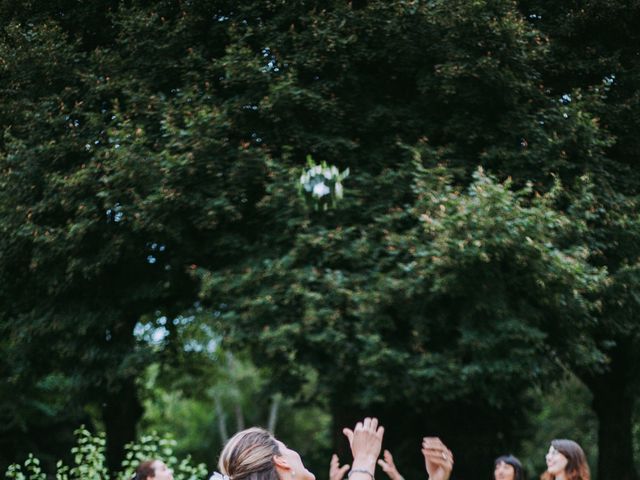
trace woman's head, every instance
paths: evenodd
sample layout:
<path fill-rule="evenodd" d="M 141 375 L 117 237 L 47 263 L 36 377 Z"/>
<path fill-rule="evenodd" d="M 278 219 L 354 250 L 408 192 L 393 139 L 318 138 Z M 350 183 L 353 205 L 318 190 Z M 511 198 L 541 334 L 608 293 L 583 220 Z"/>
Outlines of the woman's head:
<path fill-rule="evenodd" d="M 585 454 L 581 447 L 575 441 L 564 439 L 557 439 L 552 441 L 548 453 L 546 454 L 547 472 L 542 478 L 545 480 L 550 479 L 563 474 L 566 480 L 590 480 L 590 473 Z"/>
<path fill-rule="evenodd" d="M 525 480 L 524 471 L 521 463 L 514 455 L 504 455 L 497 458 L 494 462 L 494 476 L 495 480 Z"/>
<path fill-rule="evenodd" d="M 137 468 L 133 477 L 133 480 L 147 480 L 151 479 L 158 480 L 173 480 L 172 471 L 162 461 L 155 459 L 157 460 L 151 460 L 143 461 Z"/>
<path fill-rule="evenodd" d="M 234 435 L 226 444 L 220 456 L 219 463 L 219 470 L 233 480 L 315 480 L 314 475 L 305 468 L 299 455 L 274 437 L 266 430 L 259 428 L 250 428 Z"/>

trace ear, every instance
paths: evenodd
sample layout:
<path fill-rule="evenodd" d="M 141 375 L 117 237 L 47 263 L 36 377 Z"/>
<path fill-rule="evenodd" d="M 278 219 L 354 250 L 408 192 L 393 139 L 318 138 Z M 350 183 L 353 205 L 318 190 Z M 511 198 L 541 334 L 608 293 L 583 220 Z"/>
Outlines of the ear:
<path fill-rule="evenodd" d="M 284 457 L 280 455 L 274 455 L 273 457 L 273 461 L 275 465 L 276 469 L 276 470 L 289 471 L 292 469 L 291 467 Z"/>

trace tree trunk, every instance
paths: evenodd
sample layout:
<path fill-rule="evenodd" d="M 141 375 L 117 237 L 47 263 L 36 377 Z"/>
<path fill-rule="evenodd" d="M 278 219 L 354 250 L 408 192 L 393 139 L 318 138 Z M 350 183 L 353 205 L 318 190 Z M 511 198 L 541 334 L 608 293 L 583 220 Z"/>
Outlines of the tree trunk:
<path fill-rule="evenodd" d="M 580 376 L 593 395 L 593 409 L 598 419 L 598 448 L 599 454 L 597 471 L 599 480 L 615 479 L 620 480 L 639 480 L 635 467 L 633 453 L 632 421 L 635 403 L 634 386 L 639 379 L 635 378 L 637 369 L 633 355 L 633 345 L 622 339 L 618 339 L 616 347 L 609 352 L 611 361 L 606 371 L 598 374 Z"/>
<path fill-rule="evenodd" d="M 214 401 L 218 426 L 218 430 L 222 444 L 225 445 L 229 438 L 226 426 L 226 417 L 219 394 L 216 393 L 214 396 Z"/>
<path fill-rule="evenodd" d="M 238 399 L 238 403 L 235 404 L 234 409 L 236 421 L 236 433 L 245 429 L 245 426 L 244 415 L 242 407 Z"/>
<path fill-rule="evenodd" d="M 109 393 L 103 406 L 103 417 L 107 439 L 106 448 L 106 454 L 107 466 L 111 472 L 119 471 L 124 457 L 124 448 L 126 444 L 134 441 L 136 437 L 136 427 L 143 413 L 143 409 L 138 397 L 134 378 L 130 378 L 123 381 L 118 391 Z"/>
<path fill-rule="evenodd" d="M 270 408 L 268 421 L 268 425 L 267 429 L 273 434 L 275 434 L 275 430 L 276 428 L 280 404 L 282 399 L 282 394 L 277 393 L 272 396 L 272 399 Z"/>
<path fill-rule="evenodd" d="M 634 397 L 629 394 L 626 382 L 606 382 L 592 390 L 593 396 L 593 407 L 598 419 L 598 447 L 599 451 L 598 472 L 598 480 L 612 479 L 621 480 L 638 480 L 633 458 L 632 437 L 632 419 L 634 407 Z M 607 375 L 610 379 L 613 375 Z"/>

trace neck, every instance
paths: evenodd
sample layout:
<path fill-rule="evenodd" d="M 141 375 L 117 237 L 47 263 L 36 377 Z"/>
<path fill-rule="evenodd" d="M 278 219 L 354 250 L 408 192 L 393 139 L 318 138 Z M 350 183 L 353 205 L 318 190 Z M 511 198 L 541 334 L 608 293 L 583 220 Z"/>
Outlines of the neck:
<path fill-rule="evenodd" d="M 555 480 L 566 480 L 566 477 L 564 472 L 554 476 Z"/>

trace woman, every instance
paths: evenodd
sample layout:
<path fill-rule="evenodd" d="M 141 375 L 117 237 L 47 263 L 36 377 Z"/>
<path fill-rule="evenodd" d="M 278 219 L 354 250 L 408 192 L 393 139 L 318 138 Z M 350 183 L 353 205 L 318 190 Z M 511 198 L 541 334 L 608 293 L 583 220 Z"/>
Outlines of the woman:
<path fill-rule="evenodd" d="M 272 436 L 268 431 L 258 428 L 251 428 L 235 434 L 224 447 L 219 460 L 219 469 L 228 480 L 315 480 L 315 476 L 307 470 L 297 452 Z M 349 480 L 374 480 L 375 467 L 381 448 L 384 428 L 378 425 L 377 419 L 367 417 L 362 422 L 358 422 L 353 430 L 345 428 L 343 432 L 349 441 L 353 458 L 349 475 Z M 422 444 L 427 464 L 433 473 L 432 480 L 447 480 L 452 462 L 451 454 L 441 442 L 430 439 Z"/>
<path fill-rule="evenodd" d="M 503 455 L 494 460 L 494 480 L 525 480 L 524 470 L 520 461 L 514 455 Z"/>
<path fill-rule="evenodd" d="M 546 455 L 547 471 L 540 476 L 541 480 L 590 480 L 590 472 L 584 452 L 580 446 L 574 441 L 565 439 L 557 439 L 552 441 L 548 452 Z"/>
<path fill-rule="evenodd" d="M 169 469 L 165 463 L 157 459 L 144 461 L 140 464 L 133 475 L 132 480 L 173 480 L 173 475 L 171 469 Z"/>

